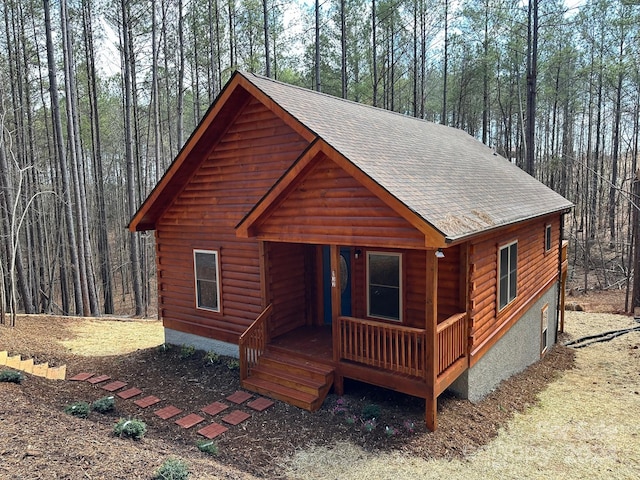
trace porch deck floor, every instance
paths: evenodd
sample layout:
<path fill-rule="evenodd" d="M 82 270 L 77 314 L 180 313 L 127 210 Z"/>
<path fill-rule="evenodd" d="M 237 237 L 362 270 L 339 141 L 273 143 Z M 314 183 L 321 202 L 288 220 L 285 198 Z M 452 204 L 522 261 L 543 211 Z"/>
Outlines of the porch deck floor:
<path fill-rule="evenodd" d="M 272 339 L 269 345 L 280 349 L 295 353 L 301 356 L 313 358 L 315 360 L 325 363 L 332 363 L 333 359 L 332 330 L 331 324 L 319 327 L 315 326 L 304 326 Z"/>

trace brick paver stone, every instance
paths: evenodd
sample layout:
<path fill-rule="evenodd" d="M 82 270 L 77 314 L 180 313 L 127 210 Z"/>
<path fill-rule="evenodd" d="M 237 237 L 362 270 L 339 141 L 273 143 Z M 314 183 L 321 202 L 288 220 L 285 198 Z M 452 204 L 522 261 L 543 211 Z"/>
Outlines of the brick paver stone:
<path fill-rule="evenodd" d="M 101 375 L 97 376 L 92 376 L 92 377 L 85 380 L 89 383 L 94 384 L 100 383 L 111 379 L 112 378 L 108 375 Z"/>
<path fill-rule="evenodd" d="M 235 393 L 225 398 L 229 401 L 236 404 L 240 404 L 253 397 L 252 396 L 252 395 L 246 392 L 242 391 L 236 391 Z"/>
<path fill-rule="evenodd" d="M 220 402 L 214 402 L 214 403 L 207 405 L 200 410 L 212 416 L 214 416 L 223 411 L 227 409 L 229 407 L 225 404 Z"/>
<path fill-rule="evenodd" d="M 108 392 L 113 392 L 122 388 L 128 384 L 126 382 L 118 381 L 114 381 L 103 386 L 101 387 L 105 390 L 110 391 Z"/>
<path fill-rule="evenodd" d="M 172 405 L 169 406 L 165 407 L 154 412 L 157 416 L 165 420 L 166 420 L 179 414 L 183 412 L 184 411 Z"/>
<path fill-rule="evenodd" d="M 235 410 L 230 413 L 222 418 L 223 421 L 232 425 L 237 425 L 241 423 L 251 417 L 251 414 L 239 410 Z"/>
<path fill-rule="evenodd" d="M 204 421 L 204 417 L 202 417 L 196 414 L 190 414 L 180 419 L 175 421 L 175 423 L 183 428 L 187 429 L 192 427 Z"/>
<path fill-rule="evenodd" d="M 274 405 L 274 401 L 271 400 L 266 398 L 260 397 L 247 404 L 247 406 L 257 411 L 263 411 Z"/>
<path fill-rule="evenodd" d="M 197 431 L 197 433 L 203 436 L 208 439 L 212 439 L 220 435 L 228 430 L 228 428 L 215 422 Z"/>
<path fill-rule="evenodd" d="M 146 408 L 155 404 L 161 401 L 161 399 L 155 396 L 151 395 L 142 398 L 134 401 L 135 404 L 141 408 Z"/>
<path fill-rule="evenodd" d="M 94 376 L 94 374 L 92 373 L 86 372 L 82 372 L 70 378 L 69 380 L 74 381 L 84 381 Z"/>
<path fill-rule="evenodd" d="M 117 394 L 120 398 L 127 399 L 129 399 L 136 396 L 141 394 L 142 392 L 143 391 L 135 387 L 132 387 L 128 389 L 117 393 Z"/>

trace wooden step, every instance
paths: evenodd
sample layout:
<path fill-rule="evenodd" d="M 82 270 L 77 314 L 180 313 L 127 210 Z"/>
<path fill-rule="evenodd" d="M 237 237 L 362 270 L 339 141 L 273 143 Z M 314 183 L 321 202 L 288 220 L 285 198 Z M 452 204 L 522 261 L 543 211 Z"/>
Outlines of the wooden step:
<path fill-rule="evenodd" d="M 257 365 L 252 368 L 248 378 L 242 381 L 243 388 L 262 394 L 311 411 L 319 410 L 334 381 L 334 370 L 331 366 L 300 357 L 284 352 L 268 350 L 260 358 Z"/>
<path fill-rule="evenodd" d="M 263 379 L 251 376 L 242 382 L 243 389 L 244 388 L 261 394 L 310 411 L 314 411 L 318 409 L 322 403 L 318 396 L 292 388 L 288 387 Z"/>
<path fill-rule="evenodd" d="M 306 392 L 318 396 L 327 383 L 326 380 L 320 380 L 302 377 L 298 375 L 291 374 L 283 370 L 273 369 L 261 364 L 259 364 L 251 370 L 250 378 L 259 378 L 265 380 L 298 390 Z"/>
<path fill-rule="evenodd" d="M 321 363 L 315 362 L 278 352 L 274 352 L 267 350 L 260 358 L 259 364 L 274 370 L 280 370 L 292 375 L 297 375 L 301 377 L 308 378 L 325 382 L 333 375 L 333 367 Z"/>

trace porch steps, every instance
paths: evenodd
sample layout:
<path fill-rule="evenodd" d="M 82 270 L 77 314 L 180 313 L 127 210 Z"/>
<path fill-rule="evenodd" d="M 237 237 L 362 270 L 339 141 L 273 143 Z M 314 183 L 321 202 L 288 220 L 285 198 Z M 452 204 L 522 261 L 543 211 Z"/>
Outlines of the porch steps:
<path fill-rule="evenodd" d="M 334 375 L 334 370 L 331 366 L 295 356 L 295 355 L 279 351 L 267 350 L 260 358 L 256 366 L 252 368 L 248 378 L 243 381 L 243 388 L 274 398 L 310 411 L 318 410 L 322 404 L 333 383 Z"/>

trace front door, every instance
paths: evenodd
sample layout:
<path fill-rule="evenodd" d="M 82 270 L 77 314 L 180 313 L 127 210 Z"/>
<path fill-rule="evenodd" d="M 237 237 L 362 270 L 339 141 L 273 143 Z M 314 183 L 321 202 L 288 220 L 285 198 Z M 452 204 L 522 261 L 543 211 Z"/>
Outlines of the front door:
<path fill-rule="evenodd" d="M 341 287 L 341 315 L 346 316 L 350 316 L 352 312 L 351 275 L 351 249 L 348 247 L 340 247 L 340 260 L 339 283 Z M 330 250 L 329 246 L 323 246 L 323 293 L 324 315 L 324 324 L 332 324 L 331 291 L 331 271 Z"/>

